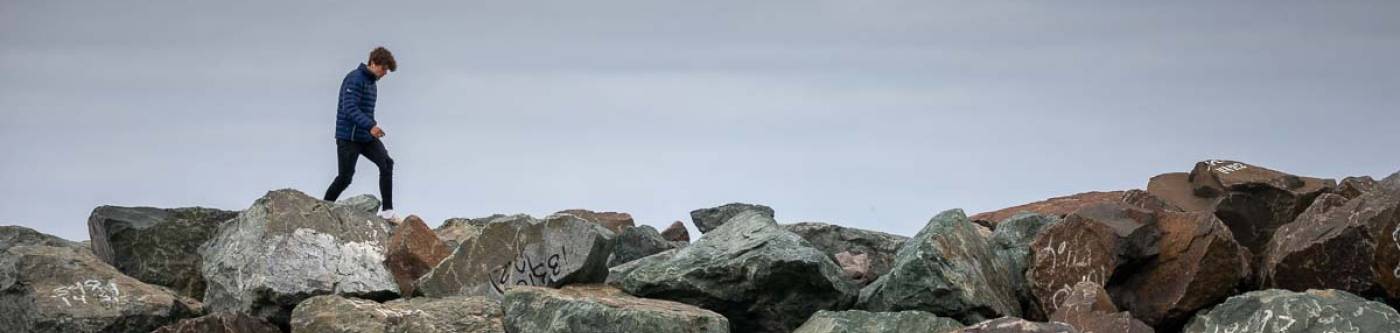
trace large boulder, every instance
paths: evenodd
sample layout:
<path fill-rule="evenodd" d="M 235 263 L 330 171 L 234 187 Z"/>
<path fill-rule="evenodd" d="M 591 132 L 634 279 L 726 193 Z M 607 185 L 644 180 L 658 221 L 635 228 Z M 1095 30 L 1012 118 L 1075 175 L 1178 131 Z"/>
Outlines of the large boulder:
<path fill-rule="evenodd" d="M 690 243 L 690 237 L 687 229 L 681 221 L 674 221 L 671 225 L 661 232 L 663 238 L 669 241 Z"/>
<path fill-rule="evenodd" d="M 558 216 L 565 215 L 571 215 L 593 223 L 599 224 L 615 234 L 619 234 L 623 232 L 627 229 L 635 226 L 634 220 L 630 214 L 619 212 L 598 212 L 581 209 L 571 209 L 558 212 L 546 218 L 547 219 Z"/>
<path fill-rule="evenodd" d="M 165 288 L 147 284 L 125 275 L 82 248 L 35 245 L 19 245 L 0 251 L 0 332 L 53 333 L 88 332 L 147 332 L 184 318 L 195 317 L 203 312 L 202 305 L 196 300 L 181 296 Z"/>
<path fill-rule="evenodd" d="M 840 226 L 832 224 L 809 222 L 784 225 L 785 229 L 798 235 L 839 263 L 838 255 L 844 253 L 851 258 L 863 257 L 868 264 L 865 270 L 866 274 L 861 274 L 857 276 L 848 276 L 861 285 L 865 285 L 889 271 L 895 259 L 895 254 L 908 238 L 907 237 L 880 232 Z"/>
<path fill-rule="evenodd" d="M 460 244 L 474 239 L 479 236 L 486 225 L 493 221 L 499 221 L 518 219 L 531 219 L 531 217 L 524 215 L 507 215 L 498 214 L 487 217 L 481 218 L 452 218 L 447 220 L 440 226 L 434 230 L 435 234 L 451 249 L 456 249 Z"/>
<path fill-rule="evenodd" d="M 164 209 L 148 207 L 130 207 L 102 206 L 93 210 L 88 221 L 93 252 L 104 261 L 112 265 L 125 274 L 144 282 L 170 287 L 185 296 L 199 298 L 204 296 L 205 282 L 200 272 L 201 258 L 198 252 L 200 246 L 213 237 L 220 224 L 237 216 L 238 212 L 196 207 L 190 208 Z"/>
<path fill-rule="evenodd" d="M 185 319 L 175 323 L 161 327 L 151 333 L 278 333 L 282 332 L 277 326 L 258 318 L 252 317 L 242 313 L 230 312 L 220 312 L 196 318 Z"/>
<path fill-rule="evenodd" d="M 1216 201 L 1205 209 L 1220 218 L 1231 231 L 1236 241 L 1250 249 L 1251 253 L 1263 254 L 1268 243 L 1278 228 L 1291 222 L 1310 205 L 1317 196 L 1332 189 L 1336 185 L 1334 180 L 1294 176 L 1281 172 L 1239 162 L 1222 160 L 1210 160 L 1197 163 L 1187 179 L 1195 196 Z"/>
<path fill-rule="evenodd" d="M 1396 208 L 1400 203 L 1400 172 L 1396 172 L 1377 184 L 1376 190 L 1350 201 L 1344 206 L 1336 209 L 1349 209 L 1355 214 L 1353 218 L 1360 220 L 1367 220 L 1374 230 L 1379 230 L 1371 235 L 1377 238 L 1373 269 L 1377 278 L 1377 282 L 1388 298 L 1400 304 L 1400 208 Z"/>
<path fill-rule="evenodd" d="M 1184 329 L 1184 333 L 1251 332 L 1312 333 L 1337 332 L 1400 333 L 1400 313 L 1384 304 L 1367 300 L 1343 291 L 1331 290 L 1313 290 L 1299 292 L 1272 289 L 1252 292 L 1230 298 L 1209 310 L 1198 313 Z"/>
<path fill-rule="evenodd" d="M 1050 316 L 1050 321 L 1066 323 L 1082 332 L 1091 332 L 1148 333 L 1154 332 L 1153 328 L 1135 318 L 1127 311 L 1120 312 L 1103 287 L 1092 282 L 1083 281 L 1076 284 L 1058 307 L 1056 312 Z"/>
<path fill-rule="evenodd" d="M 1329 193 L 1319 196 L 1310 207 L 1298 216 L 1295 221 L 1280 227 L 1272 238 L 1261 260 L 1259 281 L 1261 288 L 1300 291 L 1311 289 L 1336 289 L 1364 295 L 1379 295 L 1377 282 L 1382 278 L 1373 269 L 1378 244 L 1386 239 L 1380 230 L 1395 217 L 1395 208 L 1400 205 L 1400 196 L 1385 196 L 1383 192 L 1373 192 L 1349 201 L 1342 195 Z"/>
<path fill-rule="evenodd" d="M 959 333 L 1075 333 L 1080 332 L 1073 327 L 1065 323 L 1057 322 L 1036 322 L 1014 317 L 1004 317 L 986 321 L 970 326 L 956 332 Z"/>
<path fill-rule="evenodd" d="M 974 215 L 969 218 L 975 222 L 979 221 L 988 225 L 996 225 L 1005 220 L 1022 213 L 1032 213 L 1057 217 L 1062 217 L 1081 208 L 1105 202 L 1118 202 L 1125 192 L 1119 191 L 1110 191 L 1104 192 L 1094 191 L 1053 198 Z"/>
<path fill-rule="evenodd" d="M 202 273 L 208 285 L 204 299 L 208 306 L 215 311 L 243 312 L 285 326 L 292 308 L 302 300 L 316 295 L 337 294 L 380 299 L 394 298 L 399 291 L 390 272 L 384 264 L 386 243 L 391 233 L 387 222 L 373 215 L 349 206 L 338 205 L 317 199 L 295 190 L 286 189 L 269 192 L 232 220 L 223 224 L 215 237 L 199 249 L 203 258 Z"/>
<path fill-rule="evenodd" d="M 42 233 L 26 227 L 18 226 L 0 226 L 0 255 L 3 255 L 5 250 L 16 246 L 29 245 L 38 245 L 59 247 L 82 248 L 87 249 L 82 243 L 70 241 L 59 237 Z"/>
<path fill-rule="evenodd" d="M 1157 229 L 1161 232 L 1157 256 L 1148 261 L 1122 281 L 1109 287 L 1117 302 L 1136 317 L 1162 331 L 1176 331 L 1192 315 L 1201 309 L 1220 302 L 1230 295 L 1244 282 L 1250 271 L 1249 252 L 1234 240 L 1228 228 L 1214 215 L 1204 212 L 1155 211 Z"/>
<path fill-rule="evenodd" d="M 1106 285 L 1127 267 L 1132 267 L 1156 255 L 1158 250 L 1157 241 L 1161 238 L 1152 211 L 1117 203 L 1101 203 L 1096 205 L 1085 207 L 1069 215 L 1061 222 L 1043 228 L 1031 244 L 1031 253 L 1025 274 L 1036 312 L 1040 314 L 1053 314 L 1058 306 L 1078 282 L 1085 281 Z"/>
<path fill-rule="evenodd" d="M 891 311 L 918 310 L 956 319 L 966 324 L 970 324 L 1004 316 L 1019 316 L 1021 308 L 1013 280 L 1010 264 L 997 255 L 993 245 L 977 233 L 975 226 L 960 209 L 953 209 L 937 215 L 899 250 L 891 270 L 861 291 L 857 308 L 872 311 Z"/>
<path fill-rule="evenodd" d="M 486 296 L 499 299 L 507 288 L 518 285 L 557 287 L 573 283 L 603 283 L 608 275 L 607 259 L 611 254 L 615 236 L 601 225 L 564 213 L 541 221 L 525 215 L 517 215 L 494 219 L 486 225 L 475 239 L 466 240 L 450 255 L 417 281 L 417 289 L 425 296 L 433 297 L 456 296 Z"/>
<path fill-rule="evenodd" d="M 965 326 L 955 320 L 920 311 L 880 312 L 870 312 L 859 310 L 837 311 L 828 311 L 824 310 L 816 313 L 805 323 L 793 332 L 796 333 L 879 333 L 890 332 L 913 333 L 944 333 L 957 331 Z"/>
<path fill-rule="evenodd" d="M 628 293 L 641 297 L 671 300 L 702 307 L 722 314 L 729 319 L 733 330 L 739 332 L 788 332 L 800 325 L 812 314 L 819 310 L 844 309 L 851 305 L 858 288 L 842 276 L 841 269 L 825 254 L 797 235 L 783 229 L 766 212 L 748 211 L 734 216 L 721 226 L 663 260 L 642 259 L 648 263 L 634 269 L 623 278 L 621 285 Z"/>
<path fill-rule="evenodd" d="M 730 219 L 744 212 L 752 211 L 769 218 L 774 218 L 775 214 L 773 209 L 767 206 L 761 205 L 741 203 L 729 203 L 721 206 L 694 210 L 690 214 L 692 222 L 701 233 L 707 233 L 717 228 L 725 223 Z"/>
<path fill-rule="evenodd" d="M 521 287 L 508 290 L 502 303 L 506 332 L 516 333 L 621 332 L 685 333 L 730 333 L 728 320 L 717 313 L 694 306 L 670 301 L 632 297 L 614 288 L 602 285 L 576 285 L 557 289 L 538 287 Z"/>
<path fill-rule="evenodd" d="M 680 249 L 671 249 L 645 257 L 630 262 L 615 266 L 609 268 L 609 274 L 604 283 L 617 288 L 622 288 L 622 281 L 633 271 L 638 268 L 646 266 L 656 262 L 662 262 L 670 259 Z"/>
<path fill-rule="evenodd" d="M 381 333 L 385 332 L 420 333 L 504 333 L 501 306 L 497 301 L 486 297 L 473 297 L 459 296 L 440 298 L 417 298 L 380 303 L 369 300 L 342 297 L 335 295 L 325 295 L 310 298 L 297 305 L 291 316 L 290 329 L 291 333 L 319 333 L 326 332 L 349 333 Z"/>
<path fill-rule="evenodd" d="M 336 203 L 340 205 L 349 206 L 357 210 L 373 214 L 378 213 L 381 207 L 381 201 L 373 195 L 367 194 L 363 194 L 337 201 Z"/>
<path fill-rule="evenodd" d="M 414 295 L 416 280 L 428 272 L 452 252 L 417 215 L 410 215 L 395 229 L 389 241 L 385 264 L 394 278 L 402 295 L 406 297 Z"/>
<path fill-rule="evenodd" d="M 688 243 L 668 241 L 653 227 L 648 225 L 627 228 L 617 236 L 612 255 L 607 266 L 612 267 L 661 252 L 685 246 Z"/>

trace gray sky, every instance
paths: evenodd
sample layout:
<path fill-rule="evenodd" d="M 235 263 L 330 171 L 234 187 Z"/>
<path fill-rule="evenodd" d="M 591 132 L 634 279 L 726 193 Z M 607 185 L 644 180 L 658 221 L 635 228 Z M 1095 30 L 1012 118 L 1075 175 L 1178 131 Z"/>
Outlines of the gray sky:
<path fill-rule="evenodd" d="M 770 204 L 781 222 L 821 221 L 910 235 L 939 211 L 960 206 L 971 213 L 1082 191 L 1139 188 L 1154 174 L 1188 170 L 1196 160 L 1227 157 L 1308 176 L 1387 175 L 1400 169 L 1400 19 L 1400 2 L 1161 2 L 1144 5 L 1031 1 L 521 1 L 435 5 L 337 1 L 249 2 L 0 0 L 0 224 L 19 224 L 74 240 L 87 239 L 86 218 L 95 205 L 204 206 L 243 210 L 267 190 L 290 187 L 320 197 L 335 173 L 333 125 L 339 81 L 378 44 L 393 50 L 401 69 L 380 82 L 377 114 L 396 165 L 396 209 L 419 214 L 435 226 L 446 218 L 506 213 L 546 214 L 568 208 L 626 211 L 642 223 L 663 227 L 694 209 L 737 201 Z M 376 170 L 364 159 L 347 195 L 376 192 Z"/>

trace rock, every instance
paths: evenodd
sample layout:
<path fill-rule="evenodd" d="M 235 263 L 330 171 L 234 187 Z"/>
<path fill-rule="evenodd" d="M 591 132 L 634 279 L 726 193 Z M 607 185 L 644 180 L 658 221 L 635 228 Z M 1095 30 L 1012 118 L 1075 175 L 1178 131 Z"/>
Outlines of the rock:
<path fill-rule="evenodd" d="M 1372 302 L 1343 291 L 1329 290 L 1313 290 L 1298 292 L 1271 289 L 1260 291 L 1255 291 L 1232 297 L 1211 309 L 1197 314 L 1184 329 L 1184 333 L 1229 332 L 1275 332 L 1298 333 L 1348 332 L 1387 333 L 1400 332 L 1400 313 L 1382 303 Z"/>
<path fill-rule="evenodd" d="M 376 214 L 380 211 L 381 205 L 381 201 L 375 196 L 368 194 L 363 194 L 337 201 L 336 204 L 340 205 L 349 206 L 357 210 L 371 214 Z"/>
<path fill-rule="evenodd" d="M 984 221 L 994 226 L 1004 220 L 1021 213 L 1033 213 L 1061 217 L 1084 207 L 1105 202 L 1118 202 L 1125 192 L 1120 191 L 1102 192 L 1087 192 L 1066 196 L 1052 198 L 1041 201 L 1010 207 L 995 211 L 982 213 L 974 215 L 970 219 L 976 221 Z"/>
<path fill-rule="evenodd" d="M 31 245 L 37 245 L 58 247 L 85 248 L 81 243 L 69 241 L 58 237 L 42 233 L 26 227 L 18 226 L 0 226 L 0 255 L 3 255 L 5 250 L 16 246 Z"/>
<path fill-rule="evenodd" d="M 463 242 L 458 249 L 417 282 L 417 289 L 427 297 L 462 296 L 487 296 L 498 300 L 507 288 L 518 285 L 557 287 L 574 283 L 602 283 L 607 277 L 607 261 L 614 245 L 613 233 L 598 224 L 590 222 L 573 215 L 561 214 L 542 221 L 523 215 L 495 219 L 488 223 L 475 239 Z"/>
<path fill-rule="evenodd" d="M 1209 160 L 1198 162 L 1193 168 L 1188 179 L 1192 183 L 1193 193 L 1199 197 L 1220 197 L 1231 191 L 1246 190 L 1250 187 L 1270 187 L 1286 190 L 1297 190 L 1301 193 L 1330 187 L 1323 179 L 1309 179 L 1257 166 L 1235 161 L 1223 160 Z"/>
<path fill-rule="evenodd" d="M 869 257 L 866 253 L 854 254 L 850 252 L 841 252 L 836 254 L 835 259 L 836 263 L 842 268 L 845 276 L 862 286 L 866 285 L 875 280 L 879 275 L 874 273 L 872 267 Z"/>
<path fill-rule="evenodd" d="M 1244 282 L 1250 271 L 1249 252 L 1235 241 L 1227 227 L 1215 216 L 1205 212 L 1157 211 L 1155 215 L 1157 228 L 1161 231 L 1159 255 L 1147 262 L 1120 283 L 1108 287 L 1117 302 L 1134 316 L 1161 331 L 1177 331 L 1186 320 L 1199 310 L 1222 301 Z"/>
<path fill-rule="evenodd" d="M 1148 183 L 1146 192 L 1161 200 L 1167 205 L 1183 211 L 1201 211 L 1214 212 L 1214 207 L 1222 198 L 1207 198 L 1197 197 L 1194 192 L 1189 173 L 1168 173 L 1152 177 Z M 1128 202 L 1136 206 L 1143 206 L 1139 203 Z"/>
<path fill-rule="evenodd" d="M 1335 185 L 1333 180 L 1301 177 L 1238 162 L 1217 160 L 1199 162 L 1188 178 L 1196 196 L 1208 198 L 1220 198 L 1213 208 L 1213 213 L 1229 227 L 1237 242 L 1250 249 L 1251 253 L 1262 254 L 1277 228 L 1293 221 L 1295 217 L 1308 207 L 1316 196 L 1331 189 Z"/>
<path fill-rule="evenodd" d="M 1025 274 L 1027 270 L 1031 244 L 1040 231 L 1052 224 L 1058 223 L 1062 220 L 1056 216 L 1031 213 L 1022 213 L 1002 221 L 992 235 L 989 240 L 993 247 L 994 253 L 1008 264 L 1012 284 L 1022 307 L 1022 314 L 1026 317 L 1044 318 L 1046 314 L 1040 313 L 1038 308 L 1030 305 L 1035 304 Z"/>
<path fill-rule="evenodd" d="M 660 232 L 663 238 L 669 241 L 690 243 L 690 239 L 688 231 L 681 221 L 675 221 L 666 229 Z"/>
<path fill-rule="evenodd" d="M 190 208 L 164 209 L 147 207 L 128 207 L 102 206 L 93 210 L 88 221 L 88 226 L 92 242 L 92 251 L 105 262 L 112 265 L 125 274 L 144 282 L 169 287 L 188 297 L 200 298 L 204 296 L 205 282 L 200 272 L 201 260 L 198 250 L 202 244 L 212 238 L 220 224 L 237 216 L 238 212 L 196 207 Z"/>
<path fill-rule="evenodd" d="M 717 313 L 690 305 L 669 301 L 633 297 L 611 287 L 599 285 L 579 285 L 556 289 L 537 287 L 521 287 L 508 290 L 502 304 L 505 315 L 504 323 L 507 332 L 535 333 L 556 332 L 639 332 L 672 333 L 730 332 L 728 320 Z"/>
<path fill-rule="evenodd" d="M 855 280 L 860 285 L 865 285 L 888 272 L 894 261 L 896 252 L 910 238 L 902 236 L 880 232 L 840 226 L 831 224 L 810 222 L 784 225 L 785 229 L 798 235 L 839 263 L 838 254 L 843 252 L 853 256 L 865 256 L 869 264 L 863 277 Z"/>
<path fill-rule="evenodd" d="M 1050 321 L 1066 323 L 1082 332 L 1094 332 L 1153 333 L 1153 329 L 1127 312 L 1120 312 L 1110 299 L 1107 291 L 1093 282 L 1084 281 L 1076 284 L 1062 303 L 1058 305 L 1056 313 L 1050 316 Z"/>
<path fill-rule="evenodd" d="M 298 305 L 292 313 L 291 333 L 319 333 L 323 332 L 356 333 L 404 332 L 425 333 L 495 333 L 504 332 L 501 307 L 496 301 L 486 297 L 469 297 L 459 296 L 440 298 L 415 298 L 407 300 L 396 300 L 381 304 L 370 300 L 349 298 L 333 295 L 311 297 Z"/>
<path fill-rule="evenodd" d="M 1004 317 L 979 323 L 965 328 L 956 332 L 963 333 L 1077 333 L 1078 331 L 1068 324 L 1057 322 L 1035 322 L 1013 317 Z"/>
<path fill-rule="evenodd" d="M 993 245 L 976 233 L 974 224 L 958 208 L 938 214 L 897 252 L 895 261 L 891 270 L 861 291 L 857 308 L 872 311 L 891 311 L 918 310 L 956 319 L 968 324 L 1005 316 L 1019 316 L 1021 307 L 1018 301 L 1009 263 L 997 256 Z"/>
<path fill-rule="evenodd" d="M 1364 225 L 1364 228 L 1349 227 L 1349 229 L 1366 232 L 1367 236 L 1362 239 L 1371 239 L 1375 246 L 1374 255 L 1368 259 L 1365 253 L 1354 253 L 1342 254 L 1330 251 L 1335 256 L 1363 262 L 1370 261 L 1375 283 L 1384 292 L 1366 293 L 1367 296 L 1380 295 L 1388 296 L 1392 301 L 1400 301 L 1400 171 L 1376 183 L 1372 190 L 1366 192 L 1342 205 L 1328 211 L 1319 220 L 1344 221 L 1348 226 Z M 1346 276 L 1342 272 L 1351 272 L 1356 262 L 1345 262 L 1335 261 L 1328 264 L 1340 272 L 1322 276 Z M 1366 276 L 1365 271 L 1357 268 L 1354 276 Z M 1331 247 L 1348 247 L 1343 243 Z"/>
<path fill-rule="evenodd" d="M 963 328 L 962 324 L 955 320 L 920 311 L 882 312 L 870 312 L 858 310 L 840 311 L 828 311 L 824 310 L 816 313 L 805 323 L 793 332 L 796 333 L 877 333 L 890 332 L 913 333 L 943 333 L 956 331 Z"/>
<path fill-rule="evenodd" d="M 1151 193 L 1146 191 L 1134 189 L 1125 192 L 1121 200 L 1121 202 L 1130 206 L 1142 208 L 1152 211 L 1184 211 L 1184 210 L 1171 204 Z"/>
<path fill-rule="evenodd" d="M 1067 215 L 1063 221 L 1043 228 L 1032 243 L 1026 277 L 1033 300 L 1039 313 L 1052 314 L 1077 282 L 1084 281 L 1105 285 L 1125 268 L 1133 266 L 1156 255 L 1158 251 L 1157 244 L 1160 235 L 1152 212 L 1120 203 L 1099 203 Z"/>
<path fill-rule="evenodd" d="M 609 268 L 609 274 L 606 280 L 606 284 L 618 288 L 622 288 L 622 282 L 626 276 L 636 269 L 650 264 L 656 262 L 669 260 L 675 254 L 678 249 L 671 249 L 645 257 L 626 263 Z"/>
<path fill-rule="evenodd" d="M 402 295 L 406 297 L 414 295 L 416 280 L 428 272 L 452 252 L 417 215 L 410 215 L 394 230 L 388 244 L 388 249 L 385 260 L 385 264 L 394 278 Z"/>
<path fill-rule="evenodd" d="M 612 267 L 667 250 L 683 247 L 686 243 L 666 241 L 655 228 L 648 225 L 629 227 L 617 236 L 612 255 L 607 266 Z"/>
<path fill-rule="evenodd" d="M 399 291 L 384 262 L 386 244 L 390 234 L 388 223 L 371 214 L 346 206 L 332 204 L 294 190 L 284 189 L 269 192 L 236 217 L 220 226 L 218 233 L 198 251 L 204 258 L 201 271 L 208 285 L 203 299 L 213 311 L 230 311 L 246 313 L 282 326 L 286 325 L 293 307 L 302 300 L 316 295 L 335 294 L 381 299 L 394 298 Z"/>
<path fill-rule="evenodd" d="M 589 222 L 595 223 L 603 226 L 607 229 L 615 234 L 619 234 L 629 228 L 634 227 L 634 221 L 631 215 L 627 213 L 613 212 L 597 212 L 580 209 L 572 209 L 555 213 L 545 219 L 560 215 L 570 215 L 575 216 Z"/>
<path fill-rule="evenodd" d="M 773 209 L 767 206 L 741 203 L 732 203 L 711 208 L 700 209 L 690 212 L 692 222 L 702 234 L 707 233 L 717 228 L 732 218 L 746 211 L 754 211 L 771 219 L 775 216 Z"/>
<path fill-rule="evenodd" d="M 0 256 L 0 320 L 0 332 L 53 333 L 86 332 L 147 332 L 184 318 L 197 316 L 204 311 L 199 301 L 181 296 L 167 289 L 147 284 L 122 274 L 86 250 L 74 247 L 59 247 L 39 245 L 21 245 L 8 248 Z"/>
<path fill-rule="evenodd" d="M 679 249 L 669 258 L 662 260 L 640 259 L 648 262 L 626 274 L 621 283 L 624 290 L 635 296 L 670 300 L 698 306 L 720 313 L 729 319 L 733 332 L 788 332 L 800 325 L 817 310 L 844 309 L 851 304 L 858 288 L 842 276 L 842 271 L 830 258 L 797 235 L 787 231 L 777 224 L 766 211 L 748 211 L 740 213 L 687 247 Z"/>
<path fill-rule="evenodd" d="M 1348 199 L 1356 198 L 1357 197 L 1364 193 L 1369 192 L 1374 189 L 1377 182 L 1372 177 L 1366 176 L 1361 177 L 1346 177 L 1340 182 L 1335 192 L 1340 195 Z"/>
<path fill-rule="evenodd" d="M 1264 289 L 1281 289 L 1297 291 L 1312 289 L 1336 289 L 1359 294 L 1376 295 L 1378 277 L 1372 270 L 1379 237 L 1379 225 L 1373 228 L 1372 223 L 1385 223 L 1366 219 L 1374 216 L 1352 216 L 1357 213 L 1363 213 L 1368 208 L 1358 206 L 1363 202 L 1374 204 L 1385 204 L 1380 202 L 1357 200 L 1358 205 L 1342 208 L 1348 204 L 1347 198 L 1338 194 L 1327 193 L 1318 197 L 1311 206 L 1290 223 L 1280 227 L 1272 238 L 1260 263 L 1260 287 Z M 1400 204 L 1398 200 L 1390 206 Z"/>
<path fill-rule="evenodd" d="M 282 331 L 276 326 L 263 320 L 240 313 L 228 312 L 219 312 L 217 313 L 195 318 L 181 320 L 176 323 L 164 326 L 151 333 L 281 333 Z"/>
<path fill-rule="evenodd" d="M 467 218 L 452 218 L 447 220 L 440 226 L 434 230 L 438 237 L 451 249 L 456 249 L 462 243 L 476 238 L 490 221 L 500 220 L 527 219 L 533 219 L 525 215 L 504 215 L 498 214 L 487 217 L 471 219 Z"/>

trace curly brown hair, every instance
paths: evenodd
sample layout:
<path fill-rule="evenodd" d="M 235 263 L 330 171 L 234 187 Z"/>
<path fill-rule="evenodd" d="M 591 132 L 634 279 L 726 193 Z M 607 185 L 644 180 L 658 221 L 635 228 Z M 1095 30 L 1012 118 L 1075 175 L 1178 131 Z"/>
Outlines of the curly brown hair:
<path fill-rule="evenodd" d="M 392 72 L 397 71 L 397 64 L 391 52 L 382 46 L 374 49 L 370 52 L 368 63 L 371 64 L 377 64 Z"/>

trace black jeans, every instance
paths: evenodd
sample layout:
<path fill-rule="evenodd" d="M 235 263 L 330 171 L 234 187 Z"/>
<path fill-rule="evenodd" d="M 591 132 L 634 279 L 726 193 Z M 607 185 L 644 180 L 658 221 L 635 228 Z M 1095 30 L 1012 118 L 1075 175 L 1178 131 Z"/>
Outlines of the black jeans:
<path fill-rule="evenodd" d="M 327 190 L 324 200 L 335 201 L 350 184 L 355 171 L 356 164 L 359 156 L 363 155 L 379 168 L 379 184 L 383 210 L 392 210 L 392 174 L 394 161 L 389 155 L 380 139 L 376 138 L 369 142 L 356 142 L 345 140 L 337 140 L 338 174 Z"/>

